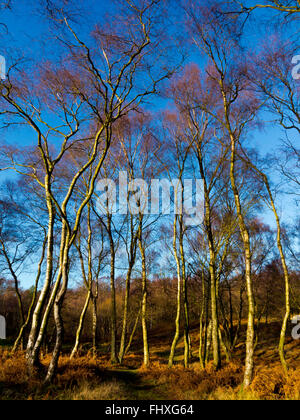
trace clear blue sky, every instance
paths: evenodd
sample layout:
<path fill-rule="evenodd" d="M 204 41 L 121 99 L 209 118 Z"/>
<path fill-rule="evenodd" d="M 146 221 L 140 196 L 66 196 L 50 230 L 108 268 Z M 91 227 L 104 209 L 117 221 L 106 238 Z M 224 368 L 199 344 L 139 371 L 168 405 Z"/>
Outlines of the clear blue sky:
<path fill-rule="evenodd" d="M 4 28 L 1 28 L 0 45 L 0 54 L 5 56 L 9 65 L 13 61 L 16 56 L 24 55 L 28 61 L 29 67 L 31 58 L 34 61 L 38 60 L 45 61 L 48 57 L 52 59 L 56 52 L 53 48 L 52 35 L 49 35 L 48 27 L 46 22 L 36 10 L 36 1 L 32 0 L 19 0 L 14 2 L 13 12 L 11 11 L 0 12 L 1 17 L 0 22 L 4 22 L 7 26 L 9 32 L 6 34 Z M 283 134 L 280 129 L 277 128 L 271 123 L 265 126 L 264 131 L 257 131 L 252 136 L 252 142 L 258 149 L 261 155 L 264 156 L 269 153 L 273 153 L 279 145 Z M 91 30 L 94 22 L 99 18 L 102 18 L 111 6 L 110 0 L 88 0 L 89 9 L 85 17 L 86 21 L 91 23 L 89 27 Z M 248 42 L 257 46 L 265 36 L 268 28 L 261 28 L 254 26 L 251 20 L 247 29 L 248 33 Z M 19 137 L 18 132 L 0 132 L 0 134 L 8 143 L 29 144 L 33 141 L 30 136 L 23 135 Z M 295 217 L 296 208 L 290 198 L 285 198 L 280 200 L 279 205 L 281 212 L 285 214 L 286 221 L 289 221 Z M 267 211 L 264 215 L 264 220 L 274 226 L 271 215 Z M 153 104 L 158 108 L 164 103 L 159 99 Z M 187 61 L 195 61 L 195 57 L 191 56 Z M 25 280 L 24 284 L 27 284 L 27 279 L 25 275 Z M 0 178 L 3 179 L 3 173 Z"/>

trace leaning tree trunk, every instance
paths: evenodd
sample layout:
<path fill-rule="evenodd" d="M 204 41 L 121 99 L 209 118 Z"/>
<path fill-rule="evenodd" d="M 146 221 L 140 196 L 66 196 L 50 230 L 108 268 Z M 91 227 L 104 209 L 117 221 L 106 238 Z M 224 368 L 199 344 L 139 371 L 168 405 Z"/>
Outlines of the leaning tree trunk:
<path fill-rule="evenodd" d="M 285 314 L 282 325 L 280 337 L 279 348 L 279 354 L 282 366 L 286 375 L 288 374 L 288 367 L 285 356 L 285 351 L 284 351 L 287 326 L 289 319 L 291 311 L 290 304 L 290 287 L 289 274 L 285 256 L 282 244 L 282 236 L 280 220 L 278 214 L 275 204 L 273 196 L 267 176 L 257 168 L 252 163 L 251 165 L 255 170 L 263 179 L 269 195 L 272 210 L 274 214 L 276 220 L 277 232 L 277 246 L 280 254 L 281 262 L 284 274 L 285 286 Z"/>
<path fill-rule="evenodd" d="M 14 282 L 15 292 L 17 299 L 19 311 L 20 332 L 22 329 L 22 327 L 25 323 L 25 313 L 22 299 L 19 287 L 19 281 L 13 267 L 13 265 L 6 250 L 5 246 L 3 241 L 1 239 L 2 251 L 8 266 L 10 272 L 13 278 Z M 20 339 L 20 342 L 21 350 L 23 350 L 24 343 L 23 342 L 23 334 Z"/>
<path fill-rule="evenodd" d="M 285 255 L 283 250 L 282 241 L 282 236 L 280 220 L 278 215 L 273 196 L 267 176 L 261 171 L 251 162 L 247 161 L 247 162 L 262 178 L 264 182 L 270 199 L 271 207 L 275 217 L 277 229 L 277 246 L 280 254 L 281 262 L 284 274 L 285 286 L 285 314 L 282 325 L 280 337 L 279 348 L 279 354 L 282 366 L 286 375 L 288 374 L 288 367 L 285 356 L 285 351 L 284 351 L 287 326 L 289 319 L 291 311 L 290 304 L 290 287 L 289 274 Z"/>
<path fill-rule="evenodd" d="M 131 334 L 126 348 L 124 354 L 125 356 L 128 353 L 131 347 L 132 342 L 137 328 L 141 314 L 141 306 L 137 315 L 133 329 Z"/>
<path fill-rule="evenodd" d="M 80 343 L 82 333 L 83 329 L 84 323 L 89 305 L 91 297 L 91 290 L 89 290 L 87 294 L 86 300 L 83 308 L 81 314 L 78 326 L 76 333 L 76 337 L 75 344 L 72 351 L 70 358 L 71 359 L 72 359 L 77 355 Z"/>
<path fill-rule="evenodd" d="M 285 286 L 285 314 L 282 325 L 279 344 L 279 354 L 282 366 L 284 371 L 287 376 L 288 373 L 288 367 L 285 356 L 285 342 L 288 322 L 290 317 L 291 310 L 290 305 L 290 287 L 289 274 L 285 256 L 282 244 L 282 236 L 280 220 L 278 215 L 273 197 L 267 176 L 265 174 L 261 173 L 263 177 L 269 196 L 271 204 L 272 209 L 276 220 L 277 230 L 277 246 L 280 254 L 281 262 L 284 274 Z"/>

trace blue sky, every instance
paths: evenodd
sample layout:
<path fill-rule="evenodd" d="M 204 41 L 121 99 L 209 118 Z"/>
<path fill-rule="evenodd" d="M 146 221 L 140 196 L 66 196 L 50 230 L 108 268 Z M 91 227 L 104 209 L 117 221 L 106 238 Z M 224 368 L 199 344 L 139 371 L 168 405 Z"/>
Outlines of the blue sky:
<path fill-rule="evenodd" d="M 45 20 L 36 10 L 36 1 L 32 0 L 19 0 L 14 3 L 13 12 L 9 11 L 1 12 L 1 17 L 0 22 L 5 22 L 8 29 L 8 34 L 2 27 L 0 39 L 0 54 L 6 57 L 8 66 L 13 61 L 16 56 L 24 55 L 28 61 L 29 67 L 31 61 L 51 59 L 55 56 L 56 52 L 53 48 L 53 35 L 49 34 L 48 25 Z M 258 148 L 261 156 L 265 156 L 269 153 L 274 153 L 280 144 L 280 139 L 283 138 L 283 132 L 270 121 L 262 130 L 252 133 L 251 138 L 251 143 Z M 111 2 L 104 0 L 89 0 L 89 9 L 85 17 L 86 22 L 91 24 L 86 26 L 92 29 L 94 22 L 101 18 L 102 19 L 107 11 L 111 8 Z M 268 27 L 259 27 L 250 21 L 247 28 L 249 43 L 255 46 L 259 44 L 266 35 Z M 284 221 L 288 222 L 294 219 L 297 211 L 290 197 L 280 197 L 278 203 L 280 213 L 285 215 Z M 0 132 L 1 137 L 6 141 L 13 144 L 15 143 L 24 145 L 33 143 L 30 135 L 19 135 L 18 131 L 14 132 L 7 131 L 5 132 Z M 262 216 L 266 222 L 274 226 L 273 216 L 269 212 L 265 212 Z M 156 99 L 153 103 L 153 109 L 159 109 L 166 103 L 160 99 Z M 14 177 L 13 173 L 5 175 L 1 174 L 0 181 L 4 177 Z M 187 62 L 194 62 L 196 58 L 193 55 L 188 58 Z M 29 279 L 26 274 L 24 277 L 24 284 L 28 285 Z M 276 181 L 275 171 L 273 175 L 273 180 Z"/>

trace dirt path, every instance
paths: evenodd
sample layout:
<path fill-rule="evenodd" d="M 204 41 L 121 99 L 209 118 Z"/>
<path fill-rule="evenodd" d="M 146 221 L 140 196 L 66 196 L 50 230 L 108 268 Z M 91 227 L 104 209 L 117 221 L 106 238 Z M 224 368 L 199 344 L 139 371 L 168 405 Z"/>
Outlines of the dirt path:
<path fill-rule="evenodd" d="M 117 368 L 115 369 L 111 369 L 106 372 L 107 380 L 115 380 L 122 384 L 128 395 L 128 398 L 132 400 L 162 400 L 167 399 L 166 391 L 159 387 L 151 381 L 146 381 L 138 370 Z"/>

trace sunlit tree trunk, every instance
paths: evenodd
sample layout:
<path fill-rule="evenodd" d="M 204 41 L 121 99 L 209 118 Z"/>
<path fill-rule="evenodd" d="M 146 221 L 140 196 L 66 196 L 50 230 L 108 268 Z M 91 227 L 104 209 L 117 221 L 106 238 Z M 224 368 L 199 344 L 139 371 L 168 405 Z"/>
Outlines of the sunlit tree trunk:
<path fill-rule="evenodd" d="M 279 354 L 282 366 L 286 375 L 288 374 L 288 367 L 285 356 L 285 351 L 284 351 L 287 327 L 291 312 L 290 299 L 290 285 L 289 274 L 285 255 L 282 243 L 282 233 L 280 220 L 275 204 L 268 178 L 265 173 L 261 171 L 251 162 L 247 161 L 251 166 L 262 178 L 267 190 L 269 197 L 271 208 L 275 217 L 277 229 L 277 245 L 279 252 L 284 275 L 285 287 L 285 314 L 282 325 L 279 344 Z"/>
<path fill-rule="evenodd" d="M 130 293 L 131 279 L 132 273 L 135 263 L 136 258 L 137 240 L 138 238 L 135 232 L 134 233 L 133 217 L 134 216 L 130 215 L 130 227 L 131 233 L 130 242 L 129 261 L 129 265 L 126 277 L 125 292 L 123 319 L 122 332 L 120 344 L 119 357 L 119 363 L 122 364 L 125 351 L 128 319 L 129 303 Z"/>
<path fill-rule="evenodd" d="M 116 304 L 116 300 L 115 277 L 115 247 L 112 230 L 111 219 L 112 215 L 108 215 L 107 226 L 107 231 L 109 236 L 110 248 L 110 276 L 111 298 L 111 361 L 114 365 L 118 363 L 117 350 L 116 345 L 117 347 L 116 339 L 117 341 L 117 323 Z"/>
<path fill-rule="evenodd" d="M 28 310 L 27 317 L 25 322 L 22 326 L 19 332 L 19 334 L 14 344 L 12 351 L 12 353 L 15 353 L 23 339 L 24 339 L 24 334 L 26 330 L 32 319 L 34 308 L 36 301 L 38 289 L 38 285 L 40 280 L 42 269 L 42 265 L 44 261 L 47 242 L 47 238 L 45 238 L 42 248 L 42 253 L 40 261 L 39 260 L 38 270 L 35 283 L 33 294 L 30 306 Z"/>
<path fill-rule="evenodd" d="M 202 271 L 202 301 L 200 315 L 200 320 L 199 341 L 199 360 L 201 368 L 204 369 L 205 367 L 205 356 L 203 356 L 203 348 L 206 343 L 203 339 L 204 331 L 207 327 L 207 324 L 204 329 L 203 326 L 204 321 L 205 323 L 206 324 L 207 320 L 203 318 L 207 312 L 206 301 L 207 303 L 207 294 L 205 286 L 205 273 L 203 268 Z"/>
<path fill-rule="evenodd" d="M 218 300 L 217 291 L 217 280 L 215 264 L 216 264 L 216 257 L 213 233 L 211 219 L 211 209 L 210 200 L 203 163 L 202 154 L 200 150 L 198 150 L 198 159 L 200 168 L 200 172 L 204 183 L 205 216 L 205 230 L 208 242 L 209 248 L 209 254 L 210 258 L 209 263 L 210 283 L 211 289 L 211 306 L 212 328 L 212 335 L 213 355 L 214 365 L 215 369 L 219 369 L 221 365 L 220 349 L 219 332 L 218 334 L 219 329 L 218 312 L 217 304 Z"/>
<path fill-rule="evenodd" d="M 63 222 L 62 235 L 62 240 L 60 260 L 60 265 L 62 274 L 61 277 L 61 281 L 59 277 L 56 284 L 58 288 L 61 282 L 61 286 L 59 292 L 55 294 L 54 303 L 54 318 L 56 330 L 56 340 L 54 349 L 52 354 L 52 358 L 49 366 L 45 380 L 45 383 L 51 383 L 55 375 L 62 346 L 63 340 L 64 331 L 64 327 L 61 312 L 64 299 L 67 289 L 68 285 L 69 269 L 69 252 L 70 232 L 66 222 Z"/>
<path fill-rule="evenodd" d="M 129 340 L 127 345 L 125 351 L 124 355 L 126 355 L 129 351 L 131 347 L 132 342 L 136 331 L 137 329 L 141 314 L 141 306 L 140 308 L 137 315 Z"/>
<path fill-rule="evenodd" d="M 180 336 L 180 328 L 181 306 L 181 290 L 182 286 L 181 281 L 181 266 L 180 261 L 177 250 L 177 222 L 178 216 L 175 216 L 174 220 L 173 247 L 174 255 L 176 263 L 177 271 L 177 309 L 175 323 L 175 335 L 172 343 L 171 348 L 168 365 L 169 367 L 173 367 L 175 353 L 176 349 Z"/>
<path fill-rule="evenodd" d="M 87 294 L 84 306 L 81 313 L 78 326 L 76 333 L 75 345 L 74 346 L 70 357 L 71 359 L 75 357 L 75 356 L 78 352 L 81 338 L 82 333 L 84 324 L 84 322 L 87 312 L 91 298 L 91 292 L 90 289 L 87 293 Z"/>
<path fill-rule="evenodd" d="M 93 296 L 93 314 L 92 319 L 93 317 L 92 328 L 92 346 L 93 358 L 96 358 L 97 352 L 97 327 L 98 323 L 97 304 L 97 296 Z"/>
<path fill-rule="evenodd" d="M 28 365 L 30 371 L 34 368 L 39 366 L 39 353 L 42 343 L 43 334 L 46 327 L 46 321 L 42 329 L 41 319 L 46 302 L 49 295 L 53 273 L 53 251 L 54 241 L 53 236 L 55 215 L 54 206 L 52 202 L 50 190 L 50 177 L 52 176 L 48 174 L 45 179 L 46 193 L 46 200 L 48 212 L 48 218 L 47 251 L 47 260 L 45 282 L 33 314 L 30 334 L 28 339 L 26 356 Z M 37 339 L 40 331 L 41 335 L 39 342 Z"/>
<path fill-rule="evenodd" d="M 1 239 L 1 244 L 2 252 L 4 256 L 8 266 L 10 273 L 12 276 L 14 283 L 15 292 L 18 304 L 19 315 L 20 329 L 21 330 L 23 325 L 25 324 L 25 313 L 22 299 L 19 287 L 19 281 L 18 279 L 12 263 L 10 259 L 6 250 L 4 242 Z M 23 337 L 21 337 L 20 342 L 21 348 L 23 351 Z"/>
<path fill-rule="evenodd" d="M 282 234 L 280 221 L 279 216 L 277 211 L 267 176 L 261 172 L 269 195 L 272 210 L 274 214 L 276 220 L 277 232 L 277 245 L 279 252 L 284 275 L 285 287 L 285 315 L 283 321 L 280 335 L 279 348 L 279 354 L 282 366 L 286 375 L 288 374 L 288 367 L 285 356 L 285 351 L 284 349 L 288 322 L 290 317 L 291 310 L 290 303 L 290 285 L 289 274 L 285 254 L 283 249 L 282 240 Z"/>
<path fill-rule="evenodd" d="M 244 385 L 245 389 L 249 387 L 253 379 L 254 355 L 254 339 L 255 335 L 254 326 L 255 306 L 251 273 L 252 273 L 251 262 L 251 253 L 249 232 L 248 231 L 245 223 L 244 216 L 241 206 L 240 197 L 236 182 L 235 174 L 236 152 L 236 141 L 232 133 L 228 120 L 227 123 L 227 127 L 230 134 L 231 142 L 231 152 L 230 175 L 231 183 L 234 196 L 235 202 L 241 234 L 244 246 L 245 262 L 245 273 L 248 302 L 248 320 L 246 342 L 246 358 L 245 362 Z M 225 102 L 225 112 L 227 116 L 227 105 Z"/>
<path fill-rule="evenodd" d="M 147 300 L 148 296 L 147 283 L 147 272 L 146 261 L 145 246 L 143 242 L 143 229 L 142 225 L 143 221 L 143 217 L 140 213 L 139 236 L 138 234 L 139 247 L 141 256 L 142 266 L 142 294 L 141 317 L 143 338 L 143 347 L 144 359 L 143 363 L 145 367 L 149 367 L 150 363 L 149 346 L 148 340 L 147 317 Z"/>
<path fill-rule="evenodd" d="M 189 315 L 188 294 L 188 290 L 186 270 L 186 262 L 185 258 L 184 245 L 183 241 L 184 237 L 183 214 L 179 216 L 180 224 L 180 230 L 179 241 L 181 261 L 182 277 L 182 283 L 184 303 L 184 364 L 186 368 L 189 366 L 190 358 L 190 353 L 191 349 L 190 346 L 189 323 Z"/>
<path fill-rule="evenodd" d="M 131 276 L 133 267 L 133 263 L 131 262 L 130 261 L 130 266 L 127 273 L 126 278 L 125 293 L 124 306 L 123 319 L 122 332 L 120 345 L 119 358 L 119 363 L 122 364 L 125 352 L 126 338 L 127 330 L 128 316 L 129 306 L 130 286 Z"/>

